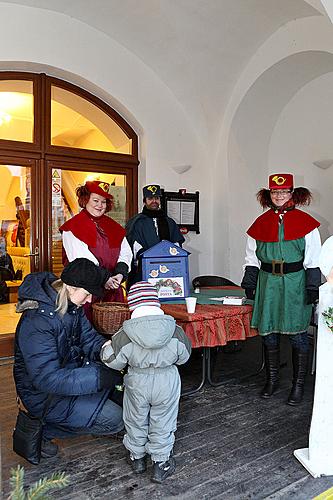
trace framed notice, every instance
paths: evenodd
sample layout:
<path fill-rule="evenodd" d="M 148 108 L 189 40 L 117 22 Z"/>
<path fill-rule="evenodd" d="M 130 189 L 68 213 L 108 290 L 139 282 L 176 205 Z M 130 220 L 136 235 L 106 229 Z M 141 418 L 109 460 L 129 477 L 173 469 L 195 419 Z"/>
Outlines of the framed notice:
<path fill-rule="evenodd" d="M 194 231 L 198 234 L 200 233 L 199 226 L 199 192 L 191 193 L 186 193 L 186 190 L 182 189 L 177 192 L 171 192 L 162 190 L 161 203 L 163 209 L 167 216 L 171 217 L 178 224 L 181 229 L 186 230 L 182 232 Z"/>

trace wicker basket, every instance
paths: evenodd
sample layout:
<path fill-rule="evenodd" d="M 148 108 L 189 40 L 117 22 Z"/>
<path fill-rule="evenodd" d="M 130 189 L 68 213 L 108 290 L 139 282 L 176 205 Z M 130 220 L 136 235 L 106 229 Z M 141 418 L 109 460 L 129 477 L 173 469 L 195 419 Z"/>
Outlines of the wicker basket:
<path fill-rule="evenodd" d="M 112 335 L 120 329 L 124 321 L 130 318 L 130 311 L 127 304 L 118 302 L 102 302 L 100 303 L 95 303 L 92 305 L 93 311 L 93 322 L 95 327 L 97 331 L 105 335 Z"/>

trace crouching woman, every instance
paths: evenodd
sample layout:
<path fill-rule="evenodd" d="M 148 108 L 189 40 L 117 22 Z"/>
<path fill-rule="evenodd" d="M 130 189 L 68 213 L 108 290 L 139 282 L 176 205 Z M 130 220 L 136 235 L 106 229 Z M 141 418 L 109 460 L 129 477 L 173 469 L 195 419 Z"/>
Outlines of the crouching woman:
<path fill-rule="evenodd" d="M 14 375 L 17 393 L 26 409 L 31 415 L 41 417 L 46 406 L 45 426 L 43 431 L 42 458 L 56 455 L 58 448 L 51 440 L 56 437 L 67 437 L 85 434 L 104 435 L 116 433 L 123 429 L 122 408 L 111 399 L 116 387 L 121 381 L 119 375 L 106 367 L 99 361 L 99 353 L 105 339 L 95 331 L 87 319 L 81 305 L 91 301 L 92 295 L 98 295 L 102 293 L 105 282 L 108 278 L 104 270 L 85 258 L 78 258 L 66 266 L 59 279 L 49 272 L 30 273 L 19 288 L 19 299 L 17 310 L 23 313 L 16 330 L 15 345 Z"/>

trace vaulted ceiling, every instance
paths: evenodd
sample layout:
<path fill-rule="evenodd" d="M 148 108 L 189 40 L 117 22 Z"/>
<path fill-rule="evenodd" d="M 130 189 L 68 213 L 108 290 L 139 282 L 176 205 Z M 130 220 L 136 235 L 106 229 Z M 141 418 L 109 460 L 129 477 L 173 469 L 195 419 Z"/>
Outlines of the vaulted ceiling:
<path fill-rule="evenodd" d="M 280 27 L 292 20 L 304 17 L 326 15 L 320 0 L 120 0 L 7 0 L 7 2 L 54 11 L 77 19 L 108 35 L 134 54 L 155 72 L 173 93 L 184 108 L 191 120 L 203 123 L 209 134 L 216 134 L 233 87 L 246 65 L 262 44 Z M 112 65 L 112 61 L 105 61 L 105 64 Z"/>

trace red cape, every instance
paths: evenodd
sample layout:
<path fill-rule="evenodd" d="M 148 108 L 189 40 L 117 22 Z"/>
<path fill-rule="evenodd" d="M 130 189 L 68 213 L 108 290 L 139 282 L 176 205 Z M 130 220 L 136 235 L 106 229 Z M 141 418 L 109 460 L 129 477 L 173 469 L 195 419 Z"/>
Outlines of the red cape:
<path fill-rule="evenodd" d="M 293 209 L 285 213 L 283 217 L 284 227 L 284 240 L 292 240 L 301 238 L 316 228 L 320 226 L 320 223 L 310 215 L 298 209 Z M 272 209 L 270 209 L 256 219 L 254 223 L 250 227 L 247 232 L 247 234 L 256 240 L 266 242 L 278 242 L 279 214 Z"/>
<path fill-rule="evenodd" d="M 96 246 L 97 233 L 96 224 L 92 218 L 88 214 L 86 210 L 82 210 L 81 212 L 64 223 L 59 229 L 61 231 L 71 231 L 74 235 L 76 237 L 88 245 L 88 247 L 95 248 Z M 104 215 L 95 220 L 108 237 L 109 244 L 111 248 L 119 248 L 126 233 L 124 228 L 110 217 Z"/>

